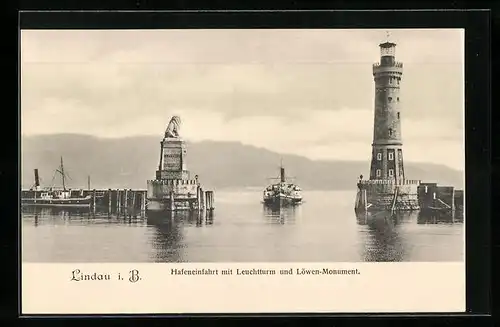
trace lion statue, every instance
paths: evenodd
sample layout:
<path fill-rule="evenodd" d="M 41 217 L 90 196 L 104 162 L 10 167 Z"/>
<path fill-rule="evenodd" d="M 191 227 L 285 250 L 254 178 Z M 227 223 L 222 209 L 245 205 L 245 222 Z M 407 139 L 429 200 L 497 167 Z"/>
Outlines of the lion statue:
<path fill-rule="evenodd" d="M 165 138 L 177 138 L 180 136 L 179 134 L 181 122 L 181 120 L 179 116 L 173 116 L 170 121 L 165 132 Z"/>

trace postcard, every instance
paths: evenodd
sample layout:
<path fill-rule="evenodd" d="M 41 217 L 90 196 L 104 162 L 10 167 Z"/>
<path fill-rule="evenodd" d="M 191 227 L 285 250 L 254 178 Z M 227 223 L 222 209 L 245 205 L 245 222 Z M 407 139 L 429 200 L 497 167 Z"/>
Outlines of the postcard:
<path fill-rule="evenodd" d="M 21 152 L 22 314 L 137 314 L 311 312 L 346 313 L 465 312 L 464 123 L 464 29 L 246 29 L 68 30 L 21 30 Z"/>

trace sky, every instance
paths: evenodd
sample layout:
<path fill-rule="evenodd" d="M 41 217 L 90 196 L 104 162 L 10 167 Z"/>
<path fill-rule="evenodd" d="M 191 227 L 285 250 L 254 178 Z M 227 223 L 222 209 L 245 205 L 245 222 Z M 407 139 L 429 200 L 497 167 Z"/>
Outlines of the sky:
<path fill-rule="evenodd" d="M 21 134 L 26 135 L 65 133 L 79 133 L 109 138 L 137 135 L 157 135 L 160 140 L 171 117 L 178 114 L 182 119 L 181 136 L 188 141 L 236 141 L 282 153 L 296 154 L 315 160 L 370 160 L 373 134 L 374 86 L 372 64 L 380 59 L 379 43 L 387 40 L 387 31 L 371 29 L 292 29 L 212 30 L 22 30 L 21 35 Z M 406 161 L 435 163 L 464 170 L 464 146 L 463 127 L 464 105 L 464 32 L 460 29 L 420 30 L 389 30 L 389 39 L 397 44 L 396 59 L 404 64 L 400 97 L 404 156 Z"/>

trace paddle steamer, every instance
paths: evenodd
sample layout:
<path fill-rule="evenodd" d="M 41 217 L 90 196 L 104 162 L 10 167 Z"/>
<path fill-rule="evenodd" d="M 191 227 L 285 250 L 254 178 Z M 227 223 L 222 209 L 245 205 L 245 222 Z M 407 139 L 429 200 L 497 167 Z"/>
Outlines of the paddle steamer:
<path fill-rule="evenodd" d="M 285 169 L 281 163 L 280 169 L 280 173 L 279 182 L 268 185 L 265 189 L 263 193 L 263 200 L 264 204 L 270 207 L 282 207 L 293 206 L 298 205 L 302 203 L 302 189 L 296 184 L 290 181 L 287 181 L 285 174 Z"/>

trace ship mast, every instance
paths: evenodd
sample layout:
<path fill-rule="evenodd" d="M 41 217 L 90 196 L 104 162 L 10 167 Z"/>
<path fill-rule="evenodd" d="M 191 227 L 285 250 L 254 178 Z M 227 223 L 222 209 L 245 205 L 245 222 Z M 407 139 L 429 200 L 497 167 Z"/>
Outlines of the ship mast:
<path fill-rule="evenodd" d="M 65 176 L 63 162 L 63 158 L 61 155 L 60 164 L 60 169 L 56 170 L 61 174 L 62 178 L 62 182 L 63 190 L 66 191 L 65 182 Z"/>

